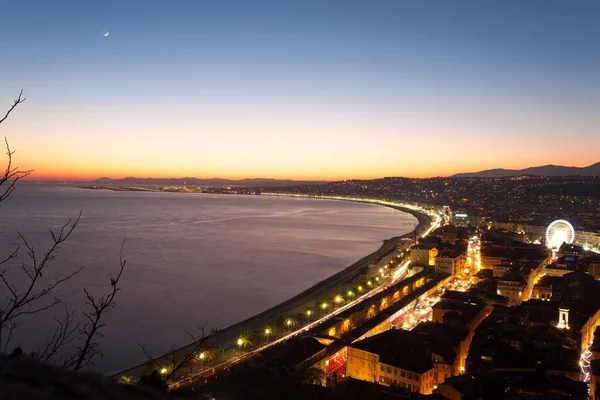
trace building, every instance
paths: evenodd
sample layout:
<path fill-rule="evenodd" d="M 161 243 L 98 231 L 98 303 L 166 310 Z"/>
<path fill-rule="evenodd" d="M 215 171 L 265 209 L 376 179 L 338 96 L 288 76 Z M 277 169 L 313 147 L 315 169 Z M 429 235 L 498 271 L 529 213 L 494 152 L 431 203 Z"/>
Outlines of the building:
<path fill-rule="evenodd" d="M 377 382 L 382 385 L 402 387 L 421 394 L 430 394 L 434 387 L 434 367 L 431 354 L 427 352 L 423 342 L 413 332 L 397 329 L 393 329 L 352 344 L 347 348 L 346 377 L 372 382 Z"/>
<path fill-rule="evenodd" d="M 402 387 L 421 394 L 429 394 L 435 386 L 452 376 L 460 374 L 464 371 L 464 365 L 470 343 L 470 333 L 462 329 L 458 329 L 448 324 L 442 324 L 434 322 L 426 322 L 418 325 L 411 331 L 393 329 L 354 343 L 348 346 L 346 352 L 346 377 L 372 382 L 376 382 L 383 385 Z"/>
<path fill-rule="evenodd" d="M 579 345 L 579 336 L 574 329 L 558 329 L 559 312 L 554 304 L 532 300 L 516 308 L 496 307 L 477 329 L 471 343 L 469 350 L 466 369 L 469 374 L 492 371 L 496 372 L 521 374 L 540 372 L 547 376 L 561 376 L 577 381 L 580 377 L 581 371 L 579 365 L 580 350 Z M 569 317 L 569 324 L 573 323 Z"/>
<path fill-rule="evenodd" d="M 454 326 L 450 323 L 425 322 L 418 325 L 411 331 L 423 341 L 427 351 L 431 353 L 432 359 L 434 366 L 434 384 L 435 386 L 451 376 L 459 375 L 465 371 L 465 367 L 466 359 L 472 335 L 479 321 L 467 321 L 466 329 Z M 468 330 L 468 324 L 472 322 L 473 326 L 472 332 Z"/>
<path fill-rule="evenodd" d="M 434 266 L 435 258 L 438 252 L 436 248 L 425 245 L 416 245 L 411 248 L 410 253 L 411 264 L 417 266 Z"/>
<path fill-rule="evenodd" d="M 503 261 L 499 264 L 494 265 L 493 270 L 493 277 L 495 278 L 499 278 L 504 276 L 513 270 L 513 265 L 512 261 Z"/>
<path fill-rule="evenodd" d="M 506 252 L 504 248 L 500 247 L 483 247 L 481 250 L 481 269 L 493 269 L 495 265 L 497 265 L 511 261 L 510 255 Z"/>
<path fill-rule="evenodd" d="M 595 278 L 596 280 L 600 280 L 600 255 L 598 255 L 594 254 L 591 258 L 590 256 L 589 265 L 589 274 Z"/>
<path fill-rule="evenodd" d="M 516 306 L 520 305 L 523 299 L 523 294 L 525 290 L 527 283 L 520 275 L 513 273 L 504 276 L 498 279 L 497 286 L 497 294 L 508 298 L 508 307 Z"/>
<path fill-rule="evenodd" d="M 439 253 L 435 259 L 435 272 L 438 273 L 447 274 L 453 276 L 459 273 L 462 273 L 466 265 L 466 255 L 465 251 L 457 249 L 451 249 L 447 250 L 444 250 Z"/>
<path fill-rule="evenodd" d="M 582 231 L 576 231 L 575 238 L 575 242 L 580 245 L 585 246 L 596 246 L 600 247 L 600 233 L 596 232 Z"/>
<path fill-rule="evenodd" d="M 574 255 L 568 254 L 569 255 L 564 255 L 559 258 L 554 262 L 546 266 L 546 275 L 553 276 L 562 276 L 576 270 L 579 263 L 579 257 Z"/>
<path fill-rule="evenodd" d="M 553 276 L 547 275 L 542 277 L 534 287 L 532 293 L 532 298 L 535 299 L 545 301 L 551 301 L 553 292 L 552 288 L 554 281 L 560 278 Z"/>
<path fill-rule="evenodd" d="M 586 383 L 561 376 L 553 376 L 550 380 L 546 377 L 541 378 L 539 373 L 531 371 L 525 372 L 514 372 L 498 371 L 475 377 L 466 375 L 449 378 L 449 380 L 438 386 L 434 393 L 448 400 L 477 399 L 533 399 L 556 400 L 566 399 L 573 400 L 588 400 Z"/>

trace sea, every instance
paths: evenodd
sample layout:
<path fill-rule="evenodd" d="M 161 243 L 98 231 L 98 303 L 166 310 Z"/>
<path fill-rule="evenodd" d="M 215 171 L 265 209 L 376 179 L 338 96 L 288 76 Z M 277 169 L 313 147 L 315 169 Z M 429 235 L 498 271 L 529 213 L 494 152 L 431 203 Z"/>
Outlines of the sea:
<path fill-rule="evenodd" d="M 409 233 L 418 222 L 412 215 L 390 208 L 365 203 L 281 197 L 94 190 L 63 185 L 21 183 L 9 198 L 0 204 L 0 260 L 20 246 L 19 255 L 3 266 L 11 280 L 23 291 L 26 281 L 19 268 L 20 264 L 32 265 L 20 233 L 34 249 L 38 258 L 52 243 L 51 233 L 82 212 L 79 224 L 46 268 L 43 278 L 46 284 L 83 266 L 82 272 L 56 288 L 54 295 L 64 301 L 79 317 L 86 307 L 84 288 L 97 297 L 109 292 L 110 278 L 118 272 L 121 248 L 126 265 L 116 298 L 117 306 L 107 314 L 99 343 L 104 355 L 96 359 L 92 369 L 109 374 L 145 361 L 140 343 L 152 354 L 160 354 L 191 341 L 184 329 L 193 330 L 202 323 L 215 328 L 225 327 L 257 314 L 290 298 L 352 264 L 380 247 L 384 239 Z M 27 352 L 36 350 L 53 325 L 52 313 L 22 317 L 8 349 L 19 345 Z M 0 286 L 0 302 L 6 301 L 9 291 Z"/>

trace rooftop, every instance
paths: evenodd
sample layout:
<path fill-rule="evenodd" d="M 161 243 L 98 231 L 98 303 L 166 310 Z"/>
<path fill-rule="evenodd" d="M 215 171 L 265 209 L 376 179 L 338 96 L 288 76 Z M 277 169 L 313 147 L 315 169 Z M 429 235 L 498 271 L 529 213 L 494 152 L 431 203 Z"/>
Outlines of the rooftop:
<path fill-rule="evenodd" d="M 431 354 L 427 353 L 425 345 L 419 336 L 410 331 L 398 329 L 393 329 L 352 344 L 350 347 L 378 354 L 380 362 L 403 369 L 421 374 L 431 370 L 433 366 L 431 358 Z"/>

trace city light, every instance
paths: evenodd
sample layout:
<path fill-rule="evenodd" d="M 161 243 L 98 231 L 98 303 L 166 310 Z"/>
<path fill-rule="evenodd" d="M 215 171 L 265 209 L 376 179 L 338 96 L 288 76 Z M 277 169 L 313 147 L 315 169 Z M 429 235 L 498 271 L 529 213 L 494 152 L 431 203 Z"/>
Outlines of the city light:
<path fill-rule="evenodd" d="M 164 375 L 165 374 L 166 374 L 168 370 L 166 369 L 168 368 L 164 367 L 162 369 L 161 367 L 160 373 Z"/>

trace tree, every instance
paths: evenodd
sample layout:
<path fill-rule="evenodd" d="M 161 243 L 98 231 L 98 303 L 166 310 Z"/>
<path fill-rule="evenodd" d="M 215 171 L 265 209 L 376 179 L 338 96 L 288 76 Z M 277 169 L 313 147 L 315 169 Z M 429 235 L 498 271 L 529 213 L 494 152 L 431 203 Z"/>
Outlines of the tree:
<path fill-rule="evenodd" d="M 178 376 L 178 374 L 186 366 L 192 366 L 195 361 L 200 359 L 202 354 L 204 354 L 203 359 L 208 362 L 216 358 L 215 350 L 208 346 L 207 340 L 210 335 L 217 331 L 208 329 L 206 322 L 198 327 L 198 334 L 194 334 L 185 329 L 184 330 L 192 340 L 191 344 L 182 348 L 178 349 L 171 348 L 169 353 L 158 357 L 153 357 L 148 353 L 143 344 L 139 343 L 138 344 L 148 359 L 148 364 L 151 370 L 150 374 L 144 376 L 146 384 L 152 385 L 157 382 L 157 377 L 160 378 L 160 384 L 156 387 L 160 389 L 170 380 Z"/>
<path fill-rule="evenodd" d="M 66 368 L 77 370 L 93 364 L 94 357 L 102 354 L 96 339 L 102 335 L 101 331 L 105 324 L 102 319 L 108 311 L 115 306 L 115 296 L 120 289 L 118 285 L 127 261 L 123 259 L 123 245 L 121 249 L 118 275 L 110 278 L 110 291 L 104 296 L 96 297 L 84 288 L 87 300 L 86 304 L 92 311 L 83 311 L 83 322 L 76 319 L 76 311 L 70 310 L 65 302 L 54 296 L 55 289 L 77 275 L 82 268 L 70 272 L 65 275 L 52 277 L 51 268 L 57 251 L 70 236 L 79 224 L 82 212 L 76 218 L 70 219 L 57 231 L 50 230 L 51 243 L 47 251 L 36 250 L 23 234 L 17 232 L 21 245 L 11 250 L 4 256 L 0 255 L 0 343 L 0 352 L 6 352 L 21 319 L 62 307 L 62 317 L 55 317 L 55 325 L 49 332 L 38 349 L 33 355 L 43 361 L 56 361 Z M 14 153 L 5 137 L 7 164 L 4 174 L 0 176 L 0 203 L 8 198 L 15 190 L 17 182 L 31 174 L 33 170 L 21 170 L 13 165 Z M 0 121 L 1 125 L 18 106 L 25 101 L 22 91 Z M 70 350 L 65 354 L 68 345 Z M 23 249 L 26 254 L 22 256 Z"/>
<path fill-rule="evenodd" d="M 310 367 L 303 371 L 300 375 L 300 380 L 302 384 L 307 385 L 313 385 L 324 386 L 326 382 L 326 378 L 327 378 L 326 374 L 322 369 L 314 367 Z"/>

